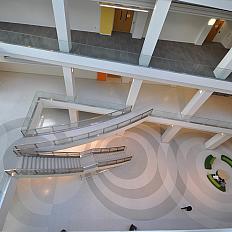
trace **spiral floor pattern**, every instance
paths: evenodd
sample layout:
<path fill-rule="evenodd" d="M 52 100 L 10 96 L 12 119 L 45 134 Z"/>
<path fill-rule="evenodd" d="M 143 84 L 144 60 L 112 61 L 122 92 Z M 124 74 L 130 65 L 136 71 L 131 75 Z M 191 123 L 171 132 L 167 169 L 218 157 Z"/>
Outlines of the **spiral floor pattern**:
<path fill-rule="evenodd" d="M 207 172 L 204 168 L 204 158 L 213 153 L 217 158 L 214 168 L 225 168 L 232 178 L 232 171 L 227 166 L 220 162 L 220 154 L 227 154 L 232 157 L 232 144 L 228 143 L 214 151 L 206 150 L 204 144 L 207 138 L 203 134 L 190 132 L 182 132 L 169 144 L 160 143 L 160 128 L 153 124 L 145 123 L 127 131 L 122 135 L 115 136 L 83 145 L 77 149 L 87 149 L 97 147 L 108 147 L 122 145 L 126 145 L 128 153 L 133 154 L 132 162 L 122 166 L 81 181 L 77 175 L 63 177 L 37 178 L 23 178 L 18 181 L 15 197 L 4 227 L 5 231 L 59 231 L 63 228 L 70 230 L 127 230 L 131 223 L 136 224 L 140 230 L 171 229 L 191 229 L 232 227 L 232 190 L 230 180 L 227 193 L 219 192 L 207 179 Z M 192 205 L 194 211 L 184 212 L 179 209 L 186 205 Z"/>

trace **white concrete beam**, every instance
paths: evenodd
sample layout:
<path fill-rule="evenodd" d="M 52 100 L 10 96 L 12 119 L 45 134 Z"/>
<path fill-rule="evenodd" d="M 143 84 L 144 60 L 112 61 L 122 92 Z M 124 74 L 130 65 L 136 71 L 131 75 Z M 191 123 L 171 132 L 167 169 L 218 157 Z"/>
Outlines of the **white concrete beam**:
<path fill-rule="evenodd" d="M 163 117 L 157 117 L 154 115 L 150 116 L 149 116 L 146 121 L 149 122 L 159 124 L 170 125 L 179 126 L 182 128 L 193 129 L 193 130 L 209 132 L 216 133 L 222 133 L 231 134 L 232 136 L 232 129 L 223 128 L 215 124 L 214 126 L 212 125 L 207 125 L 196 123 L 194 121 L 192 122 L 180 120 L 167 118 Z"/>
<path fill-rule="evenodd" d="M 129 92 L 126 103 L 126 106 L 130 106 L 134 107 L 136 101 L 140 90 L 142 84 L 142 80 L 134 79 L 133 78 Z"/>
<path fill-rule="evenodd" d="M 52 3 L 54 16 L 56 27 L 57 34 L 59 46 L 60 51 L 65 52 L 69 52 L 71 49 L 72 44 L 71 41 L 71 33 L 69 20 L 68 11 L 68 1 L 66 0 L 52 0 Z"/>
<path fill-rule="evenodd" d="M 144 66 L 148 66 L 149 64 L 160 34 L 167 15 L 170 7 L 171 3 L 172 0 L 156 0 L 156 2 L 151 18 L 148 28 L 144 43 L 141 52 L 139 60 L 139 64 Z"/>
<path fill-rule="evenodd" d="M 148 117 L 146 121 L 149 122 L 158 124 L 171 125 L 180 126 L 181 128 L 185 128 L 202 131 L 216 133 L 220 133 L 231 134 L 232 136 L 232 129 L 223 128 L 218 125 L 216 120 L 215 122 L 215 126 L 212 125 L 212 121 L 211 120 L 210 125 L 206 125 L 192 122 L 190 122 L 187 120 L 176 119 L 172 119 L 168 117 L 165 118 L 166 115 L 165 112 L 163 117 L 157 116 L 156 117 L 155 112 L 153 112 L 153 115 Z M 100 107 L 94 106 L 85 105 L 73 103 L 69 103 L 53 100 L 52 101 L 44 99 L 39 100 L 42 102 L 44 107 L 47 108 L 71 109 L 75 109 L 77 111 L 83 111 L 91 113 L 102 114 L 108 114 L 116 110 L 114 109 L 108 109 Z"/>
<path fill-rule="evenodd" d="M 221 61 L 216 68 L 215 67 L 214 73 L 217 79 L 222 79 L 224 80 L 231 74 L 232 70 L 232 47 L 229 51 Z"/>
<path fill-rule="evenodd" d="M 187 115 L 191 116 L 195 114 L 198 110 L 207 100 L 212 94 L 213 93 L 212 91 L 202 90 L 198 90 L 197 92 L 188 103 L 184 108 L 181 113 L 182 116 Z"/>
<path fill-rule="evenodd" d="M 197 111 L 205 102 L 212 94 L 214 92 L 210 91 L 202 90 L 198 90 L 197 92 L 188 103 L 184 108 L 181 113 L 184 119 L 184 116 L 190 116 L 194 115 Z M 180 131 L 182 127 L 180 126 L 169 126 L 166 130 L 162 137 L 162 139 L 166 142 L 170 142 L 173 137 Z M 167 130 L 167 134 L 166 132 Z"/>
<path fill-rule="evenodd" d="M 163 70 L 158 69 L 126 64 L 104 60 L 97 59 L 93 58 L 70 54 L 44 50 L 40 49 L 32 48 L 0 42 L 0 53 L 6 56 L 13 57 L 19 59 L 35 61 L 43 63 L 56 65 L 70 67 L 78 68 L 84 70 L 99 72 L 103 72 L 142 80 L 152 81 L 158 83 L 188 87 L 192 88 L 203 89 L 211 91 L 224 93 L 228 94 L 232 94 L 232 82 L 228 82 L 219 80 L 212 78 L 205 78 L 189 74 L 179 73 Z"/>
<path fill-rule="evenodd" d="M 176 135 L 180 130 L 181 128 L 180 126 L 172 125 L 168 127 L 162 135 L 161 139 L 163 143 L 169 143 Z"/>
<path fill-rule="evenodd" d="M 210 139 L 205 143 L 205 147 L 208 149 L 214 149 L 216 148 L 228 140 L 232 137 L 232 135 L 230 134 L 218 133 L 220 134 L 217 134 Z"/>

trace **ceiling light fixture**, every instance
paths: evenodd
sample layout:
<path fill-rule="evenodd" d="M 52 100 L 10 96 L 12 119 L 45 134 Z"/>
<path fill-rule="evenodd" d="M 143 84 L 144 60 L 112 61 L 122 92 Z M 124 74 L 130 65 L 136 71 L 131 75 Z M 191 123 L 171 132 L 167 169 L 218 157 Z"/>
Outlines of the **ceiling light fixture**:
<path fill-rule="evenodd" d="M 208 22 L 208 25 L 211 26 L 215 24 L 216 20 L 215 18 L 211 18 Z"/>
<path fill-rule="evenodd" d="M 113 8 L 120 9 L 130 10 L 135 11 L 144 12 L 148 12 L 148 10 L 136 7 L 131 7 L 115 4 L 103 3 L 99 3 L 100 6 L 103 7 Z"/>

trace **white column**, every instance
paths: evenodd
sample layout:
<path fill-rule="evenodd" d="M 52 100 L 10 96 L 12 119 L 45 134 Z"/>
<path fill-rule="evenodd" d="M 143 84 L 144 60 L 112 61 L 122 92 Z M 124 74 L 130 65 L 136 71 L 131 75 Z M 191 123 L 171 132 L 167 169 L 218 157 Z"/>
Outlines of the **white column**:
<path fill-rule="evenodd" d="M 142 84 L 142 80 L 134 79 L 133 78 L 129 92 L 126 103 L 126 106 L 132 106 L 133 109 L 134 106 L 137 98 Z"/>
<path fill-rule="evenodd" d="M 232 47 L 229 51 L 218 65 L 215 69 L 214 72 L 216 78 L 225 80 L 231 73 L 232 71 Z"/>
<path fill-rule="evenodd" d="M 156 2 L 151 18 L 148 28 L 144 43 L 141 52 L 139 60 L 139 64 L 144 66 L 148 66 L 149 64 L 160 34 L 164 23 L 171 4 L 171 0 L 156 0 Z"/>
<path fill-rule="evenodd" d="M 68 9 L 68 0 L 52 0 L 53 10 L 56 27 L 57 34 L 59 46 L 60 51 L 64 52 L 68 52 L 70 51 L 72 46 L 71 39 L 71 32 L 69 20 Z M 70 96 L 75 97 L 76 95 L 76 91 L 75 80 L 72 73 L 71 68 L 67 67 L 61 67 L 63 68 L 63 72 L 66 91 L 67 96 Z M 70 122 L 74 122 L 78 121 L 78 111 L 71 109 L 69 109 Z"/>
<path fill-rule="evenodd" d="M 198 90 L 197 92 L 187 104 L 181 112 L 181 114 L 183 117 L 184 118 L 186 116 L 190 116 L 194 115 L 197 111 L 207 100 L 212 94 L 214 92 L 203 90 Z M 165 142 L 170 142 L 173 137 L 180 131 L 182 127 L 178 126 L 169 126 L 166 130 L 162 136 L 162 141 Z"/>
<path fill-rule="evenodd" d="M 202 45 L 208 35 L 208 34 L 212 28 L 214 26 L 212 25 L 208 25 L 208 21 L 201 30 L 197 37 L 197 38 L 195 42 L 196 45 Z M 210 21 L 210 18 L 209 19 Z"/>
<path fill-rule="evenodd" d="M 175 136 L 180 130 L 181 128 L 180 126 L 176 126 L 172 125 L 168 127 L 163 134 L 161 139 L 163 143 L 169 143 Z"/>
<path fill-rule="evenodd" d="M 76 95 L 76 89 L 75 80 L 74 76 L 72 72 L 72 69 L 68 67 L 62 67 L 63 69 L 64 80 L 65 84 L 66 92 L 67 96 L 75 97 Z M 69 109 L 70 122 L 77 122 L 79 118 L 78 113 L 79 112 L 73 109 Z"/>
<path fill-rule="evenodd" d="M 72 44 L 71 43 L 71 33 L 69 20 L 68 11 L 68 1 L 66 0 L 52 0 L 52 3 L 54 16 L 56 27 L 57 34 L 59 45 L 60 51 L 65 52 L 69 52 L 71 49 Z"/>
<path fill-rule="evenodd" d="M 182 116 L 187 115 L 191 116 L 195 114 L 199 108 L 203 105 L 212 94 L 213 93 L 212 91 L 202 90 L 198 90 L 197 92 L 187 104 L 181 112 Z"/>
<path fill-rule="evenodd" d="M 129 77 L 121 76 L 121 83 L 124 84 L 129 84 L 130 82 L 130 78 Z"/>
<path fill-rule="evenodd" d="M 218 133 L 220 134 L 217 134 L 210 139 L 205 143 L 205 147 L 208 149 L 214 149 L 216 148 L 228 140 L 232 137 L 232 135 L 222 133 Z"/>
<path fill-rule="evenodd" d="M 76 96 L 75 79 L 73 75 L 72 70 L 70 67 L 62 67 L 63 69 L 64 80 L 65 84 L 66 92 L 67 96 Z"/>
<path fill-rule="evenodd" d="M 135 19 L 133 27 L 132 38 L 141 39 L 143 36 L 144 30 L 148 16 L 148 12 L 134 12 L 135 16 L 134 14 Z"/>

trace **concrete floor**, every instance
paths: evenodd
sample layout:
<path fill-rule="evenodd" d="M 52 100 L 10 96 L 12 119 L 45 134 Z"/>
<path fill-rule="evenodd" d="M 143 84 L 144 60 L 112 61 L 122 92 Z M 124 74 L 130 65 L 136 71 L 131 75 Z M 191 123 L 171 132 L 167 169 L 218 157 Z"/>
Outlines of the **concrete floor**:
<path fill-rule="evenodd" d="M 222 59 L 228 51 L 220 43 L 211 43 L 200 46 L 188 43 L 159 40 L 150 63 L 150 67 L 177 72 L 212 78 L 215 78 L 213 71 L 217 65 Z M 71 53 L 103 59 L 138 65 L 138 60 L 144 39 L 132 39 L 131 34 L 125 33 L 113 32 L 112 36 L 106 36 L 91 32 L 77 31 L 72 31 L 72 49 Z M 58 50 L 57 36 L 56 33 L 55 28 L 18 24 L 12 23 L 0 22 L 0 40 L 6 42 L 51 50 Z M 228 81 L 232 79 L 232 77 L 228 77 Z"/>
<path fill-rule="evenodd" d="M 220 192 L 207 180 L 207 172 L 204 168 L 204 160 L 212 151 L 205 149 L 204 143 L 211 135 L 184 130 L 169 144 L 161 143 L 160 138 L 161 128 L 153 124 L 145 123 L 126 131 L 124 135 L 118 135 L 77 147 L 68 150 L 79 151 L 97 147 L 106 147 L 118 145 L 126 145 L 128 153 L 134 154 L 132 161 L 126 165 L 81 181 L 78 175 L 60 177 L 26 178 L 18 180 L 17 187 L 12 206 L 8 214 L 3 231 L 19 232 L 58 231 L 65 228 L 69 231 L 80 231 L 93 230 L 97 231 L 112 230 L 128 230 L 130 223 L 137 225 L 139 230 L 180 229 L 221 228 L 232 227 L 232 196 L 231 179 L 227 184 L 227 193 Z M 231 157 L 232 143 L 227 143 L 213 151 L 217 159 L 212 174 L 218 168 L 225 168 L 232 176 L 232 169 L 220 162 L 220 154 L 227 154 Z M 187 205 L 192 205 L 193 211 L 184 213 L 180 208 Z"/>

